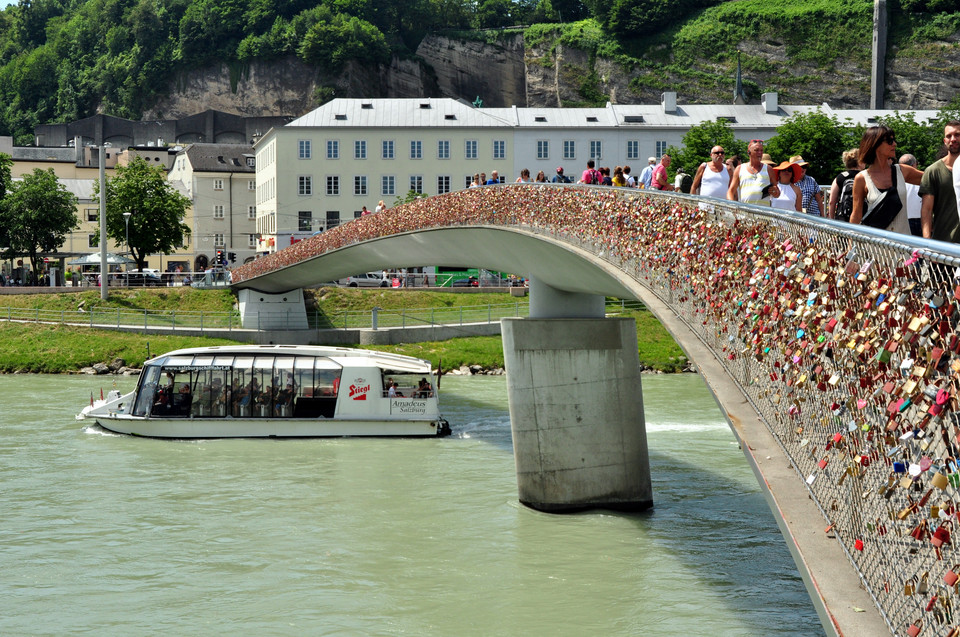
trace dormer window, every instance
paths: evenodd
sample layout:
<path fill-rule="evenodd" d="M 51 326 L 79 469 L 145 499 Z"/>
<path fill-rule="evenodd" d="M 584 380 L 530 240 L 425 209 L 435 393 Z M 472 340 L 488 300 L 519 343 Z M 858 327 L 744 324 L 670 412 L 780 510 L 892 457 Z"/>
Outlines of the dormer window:
<path fill-rule="evenodd" d="M 335 114 L 335 120 L 345 121 L 347 118 L 346 114 Z"/>
<path fill-rule="evenodd" d="M 598 122 L 598 118 L 594 116 L 589 116 L 585 118 L 587 122 Z"/>
<path fill-rule="evenodd" d="M 420 103 L 419 107 L 421 108 L 419 109 L 430 109 L 431 107 L 432 106 L 428 103 Z"/>
<path fill-rule="evenodd" d="M 535 122 L 546 122 L 547 120 L 546 116 L 535 116 Z"/>
<path fill-rule="evenodd" d="M 643 123 L 644 119 L 642 115 L 626 115 L 624 118 L 624 123 Z"/>
<path fill-rule="evenodd" d="M 737 121 L 735 116 L 719 116 L 715 119 L 719 122 L 736 123 L 736 120 Z"/>
<path fill-rule="evenodd" d="M 362 103 L 361 106 L 362 109 L 373 109 L 373 104 L 371 103 Z"/>

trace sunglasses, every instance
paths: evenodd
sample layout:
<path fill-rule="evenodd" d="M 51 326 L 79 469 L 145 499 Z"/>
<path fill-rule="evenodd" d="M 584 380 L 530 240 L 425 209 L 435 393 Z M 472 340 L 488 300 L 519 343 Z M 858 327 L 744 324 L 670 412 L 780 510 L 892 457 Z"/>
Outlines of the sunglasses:
<path fill-rule="evenodd" d="M 892 133 L 887 133 L 882 139 L 883 141 L 889 144 L 893 144 L 896 143 L 895 135 Z"/>
<path fill-rule="evenodd" d="M 724 155 L 725 153 L 725 151 L 721 151 L 711 151 L 711 154 L 714 155 Z"/>

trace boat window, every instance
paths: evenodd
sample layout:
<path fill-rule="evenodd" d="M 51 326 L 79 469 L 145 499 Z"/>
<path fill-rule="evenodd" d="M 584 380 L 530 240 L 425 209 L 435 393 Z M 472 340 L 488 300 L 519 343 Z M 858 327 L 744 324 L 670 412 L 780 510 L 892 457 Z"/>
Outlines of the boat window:
<path fill-rule="evenodd" d="M 195 389 L 195 381 L 196 375 L 191 367 L 185 366 L 192 359 L 181 357 L 170 357 L 162 368 L 159 384 L 156 389 L 152 410 L 153 415 L 172 417 L 185 417 L 190 415 Z M 170 363 L 180 363 L 175 365 Z"/>
<path fill-rule="evenodd" d="M 160 376 L 160 365 L 147 365 L 142 375 L 141 384 L 137 396 L 134 408 L 133 415 L 138 416 L 146 416 L 150 411 L 151 406 L 153 405 L 156 394 L 158 380 Z"/>
<path fill-rule="evenodd" d="M 226 415 L 226 407 L 228 399 L 229 379 L 230 368 L 225 366 L 221 367 L 214 366 L 212 358 L 206 358 L 204 367 L 198 367 L 195 373 L 194 380 L 196 391 L 192 403 L 191 414 L 196 417 L 222 417 Z M 199 362 L 199 358 L 195 362 Z"/>
<path fill-rule="evenodd" d="M 425 398 L 432 397 L 435 395 L 431 375 L 401 374 L 390 374 L 384 373 L 383 382 L 383 388 L 384 396 L 414 398 Z M 394 391 L 390 393 L 390 387 L 391 383 L 395 385 Z"/>
<path fill-rule="evenodd" d="M 230 411 L 233 417 L 249 417 L 252 412 L 255 398 L 253 383 L 253 366 L 254 360 L 252 356 L 237 356 L 233 364 L 233 375 L 230 396 Z"/>
<path fill-rule="evenodd" d="M 252 404 L 252 417 L 272 417 L 272 411 L 276 388 L 276 384 L 273 377 L 275 357 L 256 356 L 254 361 L 251 384 Z"/>
<path fill-rule="evenodd" d="M 297 382 L 294 376 L 294 357 L 276 357 L 275 362 L 273 384 L 273 417 L 288 417 L 292 415 L 295 398 L 301 395 L 303 386 Z"/>

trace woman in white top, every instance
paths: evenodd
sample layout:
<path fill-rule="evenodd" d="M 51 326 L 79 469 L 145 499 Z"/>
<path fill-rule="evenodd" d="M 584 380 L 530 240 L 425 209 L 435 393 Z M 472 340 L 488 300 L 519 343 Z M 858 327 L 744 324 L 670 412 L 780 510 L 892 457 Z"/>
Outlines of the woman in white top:
<path fill-rule="evenodd" d="M 906 183 L 920 184 L 923 172 L 911 166 L 896 164 L 896 142 L 894 132 L 885 125 L 867 128 L 861 139 L 859 157 L 866 168 L 858 173 L 854 179 L 853 206 L 850 222 L 854 224 L 864 224 L 902 234 L 910 234 L 906 208 Z"/>
<path fill-rule="evenodd" d="M 730 171 L 724 162 L 724 149 L 720 146 L 714 146 L 711 151 L 711 161 L 701 164 L 694 178 L 691 192 L 703 196 L 725 199 L 730 180 Z"/>
<path fill-rule="evenodd" d="M 785 161 L 773 168 L 778 180 L 780 191 L 778 196 L 771 198 L 771 207 L 782 209 L 798 212 L 802 212 L 802 194 L 795 182 L 799 181 L 802 171 L 799 165 Z"/>

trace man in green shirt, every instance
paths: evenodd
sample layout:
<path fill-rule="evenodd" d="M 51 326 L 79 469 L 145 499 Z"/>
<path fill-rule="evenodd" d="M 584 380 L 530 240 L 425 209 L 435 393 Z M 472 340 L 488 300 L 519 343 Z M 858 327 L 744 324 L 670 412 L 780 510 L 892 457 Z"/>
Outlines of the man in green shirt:
<path fill-rule="evenodd" d="M 930 165 L 924 172 L 919 191 L 922 200 L 921 219 L 923 237 L 944 241 L 960 243 L 960 216 L 958 216 L 957 197 L 953 187 L 953 165 L 960 153 L 960 121 L 954 120 L 947 123 L 944 130 L 944 142 L 947 152 L 946 156 Z"/>

